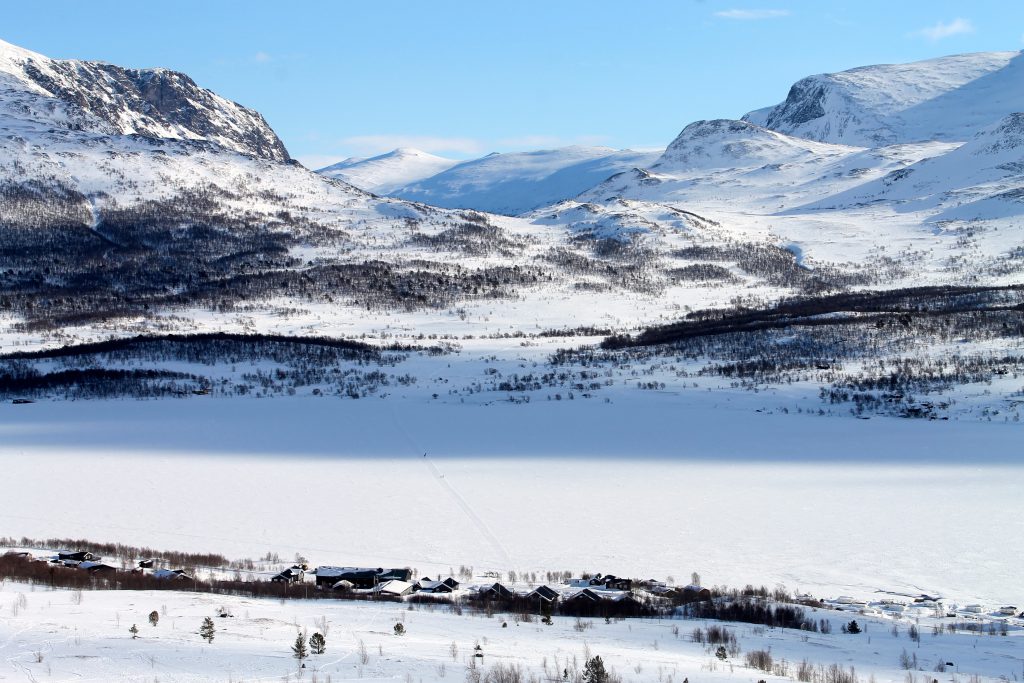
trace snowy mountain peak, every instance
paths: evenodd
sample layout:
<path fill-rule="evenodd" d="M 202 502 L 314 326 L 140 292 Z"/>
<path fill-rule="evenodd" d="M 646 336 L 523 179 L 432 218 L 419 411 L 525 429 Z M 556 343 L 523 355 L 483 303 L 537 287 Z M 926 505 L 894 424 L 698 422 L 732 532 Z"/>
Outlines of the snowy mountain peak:
<path fill-rule="evenodd" d="M 432 176 L 444 171 L 459 163 L 459 161 L 442 157 L 411 147 L 402 147 L 371 158 L 350 158 L 318 170 L 320 174 L 346 182 L 361 189 L 378 194 L 387 194 L 404 186 Z"/>
<path fill-rule="evenodd" d="M 399 147 L 388 154 L 396 156 L 428 158 L 440 159 L 441 157 L 429 153 L 412 147 Z"/>
<path fill-rule="evenodd" d="M 156 138 L 209 141 L 229 150 L 278 161 L 288 160 L 289 156 L 283 144 L 260 114 L 202 88 L 186 75 L 169 69 L 130 69 L 102 62 L 55 60 L 4 42 L 0 42 L 0 81 L 6 89 L 5 101 L 23 112 L 31 111 L 39 123 L 75 130 L 83 129 L 105 134 L 140 135 Z M 53 100 L 61 102 L 60 112 L 54 113 Z"/>
<path fill-rule="evenodd" d="M 871 147 L 929 140 L 967 141 L 980 129 L 1011 112 L 1024 110 L 1024 59 L 1020 52 L 989 52 L 949 56 L 906 64 L 866 66 L 837 73 L 808 76 L 792 86 L 785 101 L 778 105 L 748 113 L 744 120 L 787 134 L 819 141 Z"/>

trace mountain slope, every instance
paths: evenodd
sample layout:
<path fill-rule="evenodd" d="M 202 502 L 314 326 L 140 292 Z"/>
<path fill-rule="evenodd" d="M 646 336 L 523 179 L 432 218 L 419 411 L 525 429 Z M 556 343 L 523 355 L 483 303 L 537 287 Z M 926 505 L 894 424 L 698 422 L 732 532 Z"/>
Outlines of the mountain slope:
<path fill-rule="evenodd" d="M 380 195 L 387 195 L 405 186 L 428 178 L 444 171 L 459 163 L 457 160 L 449 159 L 411 148 L 400 148 L 372 158 L 359 158 L 347 159 L 316 171 L 322 175 L 344 181 L 363 190 Z"/>
<path fill-rule="evenodd" d="M 982 128 L 1013 112 L 1024 110 L 1024 56 L 1019 52 L 990 52 L 950 56 L 906 64 L 867 66 L 836 73 L 810 76 L 794 83 L 784 103 L 748 113 L 743 120 L 790 135 L 819 141 L 869 147 L 930 140 L 966 141 Z"/>
<path fill-rule="evenodd" d="M 289 156 L 283 144 L 260 114 L 199 87 L 186 75 L 166 69 L 129 69 L 105 63 L 73 60 L 55 60 L 0 41 L 0 88 L 4 105 L 8 110 L 17 109 L 22 117 L 73 130 L 85 130 L 101 134 L 132 134 L 158 138 L 208 141 L 230 150 L 277 161 L 289 160 Z"/>
<path fill-rule="evenodd" d="M 918 211 L 932 213 L 931 221 L 979 221 L 1020 216 L 1024 210 L 1024 113 L 1015 113 L 984 129 L 963 145 L 931 158 L 925 159 L 877 179 L 801 209 L 822 211 L 882 204 L 901 212 Z"/>

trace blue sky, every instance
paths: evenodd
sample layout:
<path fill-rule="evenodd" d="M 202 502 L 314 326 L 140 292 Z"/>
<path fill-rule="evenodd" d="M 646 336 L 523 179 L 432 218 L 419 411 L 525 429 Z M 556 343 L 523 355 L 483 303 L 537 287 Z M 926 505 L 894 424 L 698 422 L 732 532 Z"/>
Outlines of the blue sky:
<path fill-rule="evenodd" d="M 401 1 L 349 2 L 177 1 L 51 1 L 6 3 L 0 38 L 53 57 L 98 59 L 133 67 L 164 66 L 188 73 L 200 84 L 263 113 L 295 157 L 314 167 L 352 155 L 367 156 L 399 146 L 410 146 L 464 159 L 492 152 L 578 144 L 599 144 L 617 147 L 664 147 L 687 123 L 703 118 L 734 117 L 784 99 L 790 83 L 806 75 L 878 63 L 910 61 L 960 52 L 1021 49 L 1024 30 L 1024 3 L 982 0 L 972 2 L 873 0 L 851 2 L 678 0 L 674 2 L 575 0 L 497 2 Z"/>

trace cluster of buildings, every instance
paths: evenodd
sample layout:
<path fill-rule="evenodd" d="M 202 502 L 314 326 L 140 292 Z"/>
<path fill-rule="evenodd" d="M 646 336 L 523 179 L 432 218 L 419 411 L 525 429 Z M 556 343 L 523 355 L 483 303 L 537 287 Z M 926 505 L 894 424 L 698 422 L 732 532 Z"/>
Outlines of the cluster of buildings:
<path fill-rule="evenodd" d="M 711 599 L 710 591 L 699 586 L 673 587 L 654 580 L 638 581 L 609 574 L 588 575 L 551 586 L 495 581 L 465 585 L 454 577 L 432 579 L 429 575 L 415 580 L 411 568 L 382 568 L 319 566 L 312 570 L 305 564 L 297 563 L 270 576 L 268 580 L 276 584 L 313 584 L 322 591 L 335 591 L 342 595 L 361 595 L 391 599 L 404 599 L 413 596 L 446 596 L 461 599 L 520 604 L 543 610 L 558 606 L 578 612 L 599 611 L 607 607 L 619 612 L 637 611 L 653 601 L 691 602 Z M 37 558 L 61 566 L 99 574 L 127 571 L 165 580 L 193 580 L 185 570 L 158 567 L 162 560 L 152 558 L 139 560 L 131 570 L 124 570 L 103 562 L 101 558 L 88 551 L 61 550 L 51 556 Z M 34 559 L 28 552 L 9 552 Z M 497 574 L 490 574 L 490 578 L 499 578 Z"/>
<path fill-rule="evenodd" d="M 110 564 L 103 562 L 103 558 L 89 551 L 73 550 L 60 550 L 53 555 L 37 558 L 27 551 L 9 551 L 4 555 L 21 557 L 25 559 L 43 561 L 66 568 L 76 569 L 97 575 L 103 575 L 125 570 Z M 157 579 L 182 580 L 192 580 L 192 576 L 182 569 L 155 568 L 160 561 L 156 558 L 138 560 L 136 567 L 128 571 L 135 573 L 143 573 Z"/>
<path fill-rule="evenodd" d="M 682 598 L 686 601 L 711 600 L 711 592 L 698 586 L 672 587 L 653 579 L 639 582 L 610 574 L 589 576 L 570 580 L 564 584 L 532 586 L 498 581 L 466 585 L 451 577 L 433 579 L 428 576 L 413 581 L 411 569 L 320 566 L 309 573 L 319 589 L 371 595 L 399 599 L 414 595 L 444 595 L 462 598 L 502 602 L 520 602 L 534 606 L 551 607 L 557 604 L 576 608 L 590 606 L 616 606 L 622 611 L 642 608 L 642 598 L 667 599 Z M 286 577 L 279 575 L 270 580 L 298 582 L 305 580 L 304 575 L 293 572 Z"/>

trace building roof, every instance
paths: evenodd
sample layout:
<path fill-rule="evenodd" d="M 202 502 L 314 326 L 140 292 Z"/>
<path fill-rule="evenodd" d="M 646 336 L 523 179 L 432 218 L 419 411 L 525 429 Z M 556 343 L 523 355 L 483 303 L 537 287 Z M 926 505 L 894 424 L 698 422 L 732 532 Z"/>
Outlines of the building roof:
<path fill-rule="evenodd" d="M 153 577 L 159 579 L 187 579 L 192 578 L 182 570 L 173 570 L 164 568 L 155 570 L 152 574 Z"/>
<path fill-rule="evenodd" d="M 95 570 L 104 568 L 113 569 L 117 569 L 110 565 L 101 562 L 93 561 L 83 561 L 77 564 L 79 569 L 91 570 Z"/>
<path fill-rule="evenodd" d="M 407 581 L 395 580 L 389 580 L 379 585 L 376 589 L 378 593 L 382 593 L 398 595 L 402 595 L 412 590 L 413 588 L 413 584 Z"/>
<path fill-rule="evenodd" d="M 451 589 L 450 585 L 444 581 L 435 581 L 427 579 L 422 579 L 416 584 L 420 590 L 427 591 L 433 591 L 442 587 Z"/>

